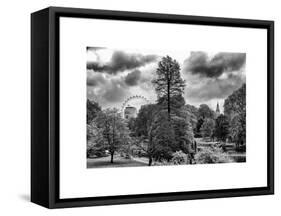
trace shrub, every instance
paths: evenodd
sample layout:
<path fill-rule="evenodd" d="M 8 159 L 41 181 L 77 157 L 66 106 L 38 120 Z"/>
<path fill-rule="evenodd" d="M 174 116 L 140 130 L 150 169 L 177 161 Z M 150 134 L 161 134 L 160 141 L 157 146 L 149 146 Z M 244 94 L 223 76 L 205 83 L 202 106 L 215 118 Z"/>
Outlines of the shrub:
<path fill-rule="evenodd" d="M 171 156 L 173 156 L 172 159 L 172 163 L 176 165 L 182 164 L 186 164 L 187 162 L 187 155 L 181 151 L 177 151 Z"/>
<path fill-rule="evenodd" d="M 220 163 L 228 163 L 233 162 L 233 160 L 228 154 L 223 152 L 220 148 L 214 147 L 207 147 L 199 151 L 195 156 L 195 160 L 197 164 L 203 164 Z"/>

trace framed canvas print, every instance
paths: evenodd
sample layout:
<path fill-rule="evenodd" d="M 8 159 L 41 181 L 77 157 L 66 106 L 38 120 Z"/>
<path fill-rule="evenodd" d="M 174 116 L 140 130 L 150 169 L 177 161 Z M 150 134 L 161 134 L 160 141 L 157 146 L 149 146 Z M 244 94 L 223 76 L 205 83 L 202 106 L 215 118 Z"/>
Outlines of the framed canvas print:
<path fill-rule="evenodd" d="M 50 7 L 33 13 L 31 17 L 31 60 L 32 97 L 31 190 L 31 201 L 49 208 L 54 208 L 196 199 L 273 194 L 274 190 L 274 49 L 274 21 L 221 18 L 115 11 Z"/>

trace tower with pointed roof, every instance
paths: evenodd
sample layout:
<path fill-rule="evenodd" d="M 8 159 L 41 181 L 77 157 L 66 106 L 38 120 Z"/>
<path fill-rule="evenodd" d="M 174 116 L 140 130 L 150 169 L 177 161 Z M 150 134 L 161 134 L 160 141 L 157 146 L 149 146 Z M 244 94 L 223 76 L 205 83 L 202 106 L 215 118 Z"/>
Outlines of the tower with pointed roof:
<path fill-rule="evenodd" d="M 217 101 L 216 111 L 215 115 L 217 118 L 220 114 L 220 111 L 219 104 Z"/>

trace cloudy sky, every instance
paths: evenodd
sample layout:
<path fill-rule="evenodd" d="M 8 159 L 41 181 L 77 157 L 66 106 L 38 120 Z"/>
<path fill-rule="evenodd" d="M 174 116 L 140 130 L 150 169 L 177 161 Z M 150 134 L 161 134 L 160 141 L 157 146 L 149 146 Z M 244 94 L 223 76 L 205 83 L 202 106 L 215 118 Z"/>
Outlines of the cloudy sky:
<path fill-rule="evenodd" d="M 214 110 L 218 101 L 222 109 L 224 99 L 245 82 L 246 78 L 245 71 L 246 53 L 233 53 L 223 52 L 213 53 L 202 51 L 195 51 L 183 50 L 179 51 L 163 50 L 125 49 L 127 50 L 110 49 L 99 47 L 87 47 L 87 97 L 91 100 L 95 100 L 104 108 L 114 107 L 120 108 L 125 100 L 131 96 L 138 95 L 146 97 L 149 101 L 154 102 L 157 98 L 151 80 L 155 77 L 155 73 L 158 63 L 162 57 L 168 55 L 177 60 L 180 65 L 182 78 L 186 81 L 186 86 L 184 96 L 186 103 L 198 106 L 203 103 L 207 104 Z"/>

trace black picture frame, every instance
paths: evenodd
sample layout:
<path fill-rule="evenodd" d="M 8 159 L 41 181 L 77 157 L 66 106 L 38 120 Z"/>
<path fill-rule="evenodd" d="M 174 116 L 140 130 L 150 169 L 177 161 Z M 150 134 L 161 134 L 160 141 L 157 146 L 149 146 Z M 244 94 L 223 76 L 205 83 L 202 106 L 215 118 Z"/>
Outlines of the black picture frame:
<path fill-rule="evenodd" d="M 117 11 L 51 7 L 36 12 L 31 15 L 31 130 L 31 201 L 48 208 L 57 208 L 104 205 L 154 202 L 199 199 L 273 194 L 274 192 L 274 21 L 239 19 L 163 14 Z M 59 27 L 59 17 L 71 17 L 134 21 L 185 24 L 230 27 L 241 27 L 263 29 L 267 30 L 267 110 L 267 121 L 268 125 L 267 132 L 267 187 L 262 187 L 213 190 L 178 192 L 150 194 L 143 194 L 99 197 L 59 199 L 59 189 L 59 138 L 60 134 L 59 127 L 59 78 Z"/>

